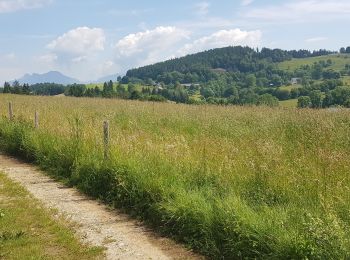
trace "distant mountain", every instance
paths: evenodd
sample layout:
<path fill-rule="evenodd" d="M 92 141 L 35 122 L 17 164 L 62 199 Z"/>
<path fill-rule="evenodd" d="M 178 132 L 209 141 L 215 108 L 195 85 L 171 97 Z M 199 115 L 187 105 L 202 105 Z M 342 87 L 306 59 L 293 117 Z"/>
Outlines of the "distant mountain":
<path fill-rule="evenodd" d="M 79 83 L 79 80 L 66 76 L 61 73 L 57 71 L 50 71 L 50 72 L 42 74 L 35 74 L 37 73 L 31 74 L 27 74 L 22 77 L 23 78 L 17 79 L 21 84 L 22 84 L 26 83 L 32 85 L 32 84 L 41 83 L 53 83 L 66 85 L 75 83 Z"/>
<path fill-rule="evenodd" d="M 112 75 L 108 75 L 100 78 L 94 82 L 91 83 L 102 83 L 107 82 L 111 80 L 114 82 L 118 80 L 117 79 L 119 75 L 116 74 Z"/>

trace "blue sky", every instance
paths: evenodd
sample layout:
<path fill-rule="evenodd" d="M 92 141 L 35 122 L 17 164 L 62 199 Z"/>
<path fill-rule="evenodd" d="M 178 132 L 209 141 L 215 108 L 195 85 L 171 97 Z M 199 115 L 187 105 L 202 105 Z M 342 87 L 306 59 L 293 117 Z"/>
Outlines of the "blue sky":
<path fill-rule="evenodd" d="M 246 45 L 254 47 L 264 47 L 290 49 L 314 49 L 325 48 L 337 51 L 341 46 L 350 46 L 350 35 L 347 28 L 350 23 L 350 0 L 344 0 L 239 0 L 193 1 L 189 0 L 165 1 L 154 1 L 83 0 L 0 0 L 0 82 L 21 77 L 24 73 L 41 73 L 53 70 L 57 70 L 83 81 L 90 81 L 109 74 L 123 74 L 128 69 L 208 49 L 233 45 Z"/>

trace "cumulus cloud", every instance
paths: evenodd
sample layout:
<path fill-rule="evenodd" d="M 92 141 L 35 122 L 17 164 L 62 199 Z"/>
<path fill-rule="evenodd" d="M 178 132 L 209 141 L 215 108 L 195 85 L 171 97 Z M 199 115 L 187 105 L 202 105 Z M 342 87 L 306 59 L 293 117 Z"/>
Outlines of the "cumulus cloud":
<path fill-rule="evenodd" d="M 52 0 L 0 0 L 0 13 L 7 13 L 14 12 L 25 9 L 32 9 L 44 7 L 52 2 Z"/>
<path fill-rule="evenodd" d="M 308 0 L 304 1 L 298 0 L 297 1 L 289 2 L 279 5 L 269 6 L 261 8 L 252 9 L 245 14 L 246 17 L 251 18 L 256 18 L 266 20 L 278 20 L 281 22 L 293 22 L 297 21 L 302 22 L 306 19 L 309 20 L 328 19 L 349 17 L 350 11 L 350 2 L 347 0 L 340 0 L 336 1 L 328 0 Z"/>
<path fill-rule="evenodd" d="M 47 46 L 47 48 L 56 53 L 60 53 L 69 54 L 81 57 L 90 53 L 98 51 L 103 51 L 106 39 L 103 29 L 97 28 L 81 27 L 77 28 L 69 31 L 51 42 Z"/>
<path fill-rule="evenodd" d="M 106 38 L 104 30 L 100 28 L 78 27 L 67 32 L 58 37 L 46 45 L 48 52 L 47 54 L 43 55 L 37 59 L 40 64 L 63 72 L 71 74 L 72 76 L 83 80 L 87 80 L 92 78 L 96 78 L 100 76 L 100 71 L 97 67 L 103 58 L 106 42 Z"/>
<path fill-rule="evenodd" d="M 136 64 L 132 64 L 139 66 L 169 58 L 173 55 L 176 49 L 180 43 L 188 38 L 190 34 L 188 31 L 175 27 L 168 27 L 160 26 L 152 30 L 148 30 L 140 32 L 134 34 L 130 34 L 119 40 L 115 47 L 117 54 L 118 58 L 128 58 L 128 62 L 133 62 Z"/>
<path fill-rule="evenodd" d="M 196 40 L 191 43 L 185 45 L 179 52 L 179 53 L 183 55 L 202 51 L 210 49 L 224 47 L 229 46 L 242 45 L 251 46 L 255 47 L 259 45 L 261 40 L 262 35 L 261 31 L 257 30 L 253 31 L 245 31 L 238 29 L 234 29 L 230 30 L 221 30 L 212 34 L 208 36 L 203 37 Z"/>

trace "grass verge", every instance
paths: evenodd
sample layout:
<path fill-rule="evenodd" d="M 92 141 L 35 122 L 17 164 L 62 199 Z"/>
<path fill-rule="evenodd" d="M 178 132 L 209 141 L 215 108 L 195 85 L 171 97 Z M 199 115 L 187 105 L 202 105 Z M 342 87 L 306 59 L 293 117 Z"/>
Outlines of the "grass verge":
<path fill-rule="evenodd" d="M 93 247 L 89 247 L 80 243 L 71 230 L 71 224 L 69 224 L 62 219 L 58 219 L 53 217 L 54 212 L 43 208 L 41 204 L 36 200 L 23 188 L 6 177 L 6 175 L 0 172 L 0 259 L 96 259 L 102 259 L 102 249 Z"/>

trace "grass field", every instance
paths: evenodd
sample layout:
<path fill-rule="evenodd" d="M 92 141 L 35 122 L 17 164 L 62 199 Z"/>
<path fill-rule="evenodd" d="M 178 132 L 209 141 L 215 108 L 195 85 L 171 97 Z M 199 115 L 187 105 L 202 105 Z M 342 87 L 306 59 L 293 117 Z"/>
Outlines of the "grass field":
<path fill-rule="evenodd" d="M 294 89 L 302 88 L 302 85 L 301 84 L 297 84 L 295 85 L 283 86 L 279 87 L 279 89 L 286 90 L 290 91 Z"/>
<path fill-rule="evenodd" d="M 61 220 L 53 219 L 53 212 L 43 209 L 41 204 L 31 197 L 22 187 L 8 179 L 3 173 L 0 173 L 0 259 L 98 259 L 102 259 L 102 253 L 101 249 L 93 248 L 89 248 L 80 244 L 75 237 L 68 224 L 62 218 Z"/>
<path fill-rule="evenodd" d="M 33 161 L 57 176 L 65 179 L 90 195 L 100 198 L 117 207 L 126 209 L 130 214 L 141 218 L 161 232 L 184 242 L 193 248 L 212 258 L 223 259 L 261 258 L 278 259 L 345 259 L 350 257 L 350 110 L 304 110 L 287 108 L 198 106 L 116 100 L 32 97 L 0 95 L 0 149 Z M 111 132 L 110 154 L 108 160 L 103 157 L 102 122 L 109 119 Z M 15 122 L 9 122 L 6 118 L 8 100 L 14 103 Z M 40 112 L 40 127 L 37 131 L 31 126 L 35 109 Z"/>
<path fill-rule="evenodd" d="M 298 104 L 298 99 L 289 99 L 291 100 L 279 101 L 279 103 L 281 107 L 290 108 L 296 108 Z"/>
<path fill-rule="evenodd" d="M 311 65 L 315 63 L 316 62 L 323 61 L 327 61 L 328 59 L 332 60 L 333 64 L 329 67 L 338 71 L 343 70 L 346 64 L 350 64 L 350 55 L 348 54 L 332 54 L 334 55 L 329 55 L 314 57 L 309 58 L 293 59 L 289 61 L 285 61 L 281 63 L 278 65 L 280 69 L 285 70 L 293 71 L 298 68 L 305 65 Z"/>

